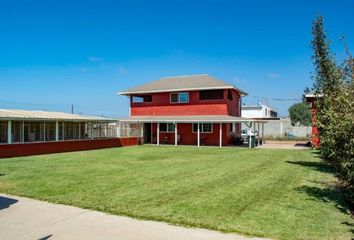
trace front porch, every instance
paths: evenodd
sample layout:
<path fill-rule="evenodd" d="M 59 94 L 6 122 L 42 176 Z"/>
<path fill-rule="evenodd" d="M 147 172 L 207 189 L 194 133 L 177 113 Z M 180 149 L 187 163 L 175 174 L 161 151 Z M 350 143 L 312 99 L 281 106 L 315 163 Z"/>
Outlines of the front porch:
<path fill-rule="evenodd" d="M 251 141 L 247 141 L 248 138 L 244 139 L 250 148 L 260 145 L 264 138 L 264 120 L 248 119 L 231 116 L 152 116 L 150 117 L 142 116 L 140 117 L 132 117 L 120 120 L 121 133 L 127 131 L 121 129 L 127 129 L 126 124 L 137 124 L 135 127 L 135 131 L 140 127 L 140 132 L 141 142 L 154 144 L 158 145 L 165 144 L 178 146 L 179 145 L 212 146 L 226 146 L 235 145 L 237 138 L 241 139 L 246 136 L 241 136 L 241 123 L 245 123 L 247 127 L 252 129 L 258 133 L 258 140 L 254 146 Z"/>

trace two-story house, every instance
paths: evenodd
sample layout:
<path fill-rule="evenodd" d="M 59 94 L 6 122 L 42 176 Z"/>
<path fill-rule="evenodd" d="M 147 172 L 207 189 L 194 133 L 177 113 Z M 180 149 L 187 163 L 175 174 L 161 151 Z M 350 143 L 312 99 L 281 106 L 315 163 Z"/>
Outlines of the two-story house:
<path fill-rule="evenodd" d="M 257 120 L 241 118 L 241 98 L 248 94 L 234 86 L 205 74 L 202 75 L 197 75 L 170 77 L 163 78 L 143 85 L 132 88 L 119 93 L 130 97 L 130 116 L 126 119 L 122 119 L 121 122 L 139 123 L 143 123 L 143 135 L 145 143 L 157 143 L 192 145 L 227 145 L 232 143 L 234 135 L 239 133 L 241 121 L 251 124 Z"/>

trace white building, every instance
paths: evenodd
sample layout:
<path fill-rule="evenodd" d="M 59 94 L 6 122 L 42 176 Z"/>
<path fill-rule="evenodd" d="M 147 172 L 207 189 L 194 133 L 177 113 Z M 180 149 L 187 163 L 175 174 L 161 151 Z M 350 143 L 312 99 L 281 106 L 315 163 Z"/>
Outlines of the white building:
<path fill-rule="evenodd" d="M 278 115 L 276 111 L 270 107 L 262 104 L 258 104 L 260 105 L 254 105 L 242 106 L 241 113 L 241 117 L 248 118 L 277 118 L 277 114 Z"/>

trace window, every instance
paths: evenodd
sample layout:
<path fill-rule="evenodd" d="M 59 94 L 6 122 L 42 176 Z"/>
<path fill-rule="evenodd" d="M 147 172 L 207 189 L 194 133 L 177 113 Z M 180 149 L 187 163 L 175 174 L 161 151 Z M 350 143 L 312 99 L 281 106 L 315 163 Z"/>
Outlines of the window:
<path fill-rule="evenodd" d="M 232 91 L 230 90 L 228 90 L 227 99 L 231 101 L 233 100 Z"/>
<path fill-rule="evenodd" d="M 152 95 L 143 95 L 141 96 L 133 96 L 132 98 L 132 102 L 135 103 L 141 103 L 148 102 L 152 102 Z"/>
<path fill-rule="evenodd" d="M 211 123 L 201 123 L 199 124 L 200 126 L 200 132 L 203 133 L 212 133 L 213 131 L 213 124 Z M 196 132 L 198 131 L 198 123 L 193 123 L 193 132 L 197 133 Z"/>
<path fill-rule="evenodd" d="M 199 95 L 199 99 L 202 100 L 215 100 L 222 99 L 224 98 L 223 93 L 225 91 L 221 90 L 203 90 L 205 91 L 200 91 Z"/>
<path fill-rule="evenodd" d="M 188 103 L 189 101 L 189 93 L 187 92 L 182 92 L 178 93 L 171 93 L 170 98 L 171 103 Z"/>
<path fill-rule="evenodd" d="M 160 132 L 174 132 L 175 130 L 175 124 L 171 123 L 160 123 L 159 130 L 160 128 Z"/>
<path fill-rule="evenodd" d="M 7 131 L 8 127 L 7 125 L 7 121 L 0 121 L 0 143 L 7 143 L 7 133 L 8 135 Z"/>

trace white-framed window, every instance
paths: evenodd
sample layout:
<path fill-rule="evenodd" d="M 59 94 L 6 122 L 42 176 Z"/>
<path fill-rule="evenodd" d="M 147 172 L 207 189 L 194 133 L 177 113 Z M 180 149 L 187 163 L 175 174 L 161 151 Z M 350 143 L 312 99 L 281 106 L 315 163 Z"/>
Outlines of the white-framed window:
<path fill-rule="evenodd" d="M 188 103 L 189 101 L 189 93 L 187 92 L 180 92 L 178 93 L 171 93 L 170 96 L 170 102 L 173 103 Z"/>
<path fill-rule="evenodd" d="M 152 102 L 152 95 L 142 95 L 140 96 L 132 96 L 132 102 L 135 103 L 139 103 Z"/>
<path fill-rule="evenodd" d="M 211 123 L 199 123 L 200 125 L 200 132 L 203 133 L 212 133 L 213 131 L 213 124 Z M 196 133 L 198 132 L 198 123 L 193 123 L 193 132 Z"/>
<path fill-rule="evenodd" d="M 160 123 L 160 127 L 159 125 L 160 132 L 174 132 L 175 130 L 175 124 L 173 123 Z"/>

